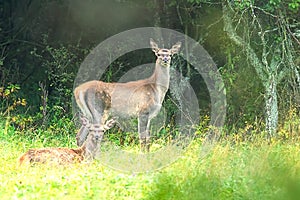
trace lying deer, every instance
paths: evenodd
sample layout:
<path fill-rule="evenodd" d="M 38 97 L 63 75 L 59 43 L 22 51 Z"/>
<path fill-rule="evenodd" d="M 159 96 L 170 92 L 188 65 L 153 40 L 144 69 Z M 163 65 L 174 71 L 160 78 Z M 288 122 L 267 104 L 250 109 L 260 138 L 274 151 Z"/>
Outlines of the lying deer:
<path fill-rule="evenodd" d="M 107 121 L 105 125 L 101 127 L 93 125 L 90 125 L 90 133 L 85 141 L 81 147 L 77 148 L 52 147 L 48 148 L 32 149 L 29 150 L 21 156 L 18 160 L 20 165 L 36 163 L 44 163 L 65 164 L 69 164 L 83 161 L 84 160 L 91 160 L 95 158 L 96 153 L 100 148 L 100 143 L 105 131 L 109 129 L 114 125 L 115 121 L 116 120 L 112 119 Z"/>
<path fill-rule="evenodd" d="M 102 124 L 107 120 L 110 115 L 114 116 L 133 117 L 138 117 L 138 129 L 141 147 L 142 151 L 149 151 L 150 145 L 150 134 L 149 132 L 150 120 L 157 115 L 162 105 L 163 100 L 169 87 L 170 76 L 169 71 L 172 56 L 178 53 L 181 46 L 180 42 L 176 43 L 171 49 L 160 49 L 156 43 L 150 38 L 150 45 L 157 58 L 154 72 L 149 78 L 125 83 L 108 83 L 96 80 L 87 82 L 80 85 L 74 90 L 74 94 L 76 102 L 84 116 L 94 124 Z M 89 128 L 84 124 L 83 124 L 76 137 L 78 146 L 82 145 L 89 132 Z"/>

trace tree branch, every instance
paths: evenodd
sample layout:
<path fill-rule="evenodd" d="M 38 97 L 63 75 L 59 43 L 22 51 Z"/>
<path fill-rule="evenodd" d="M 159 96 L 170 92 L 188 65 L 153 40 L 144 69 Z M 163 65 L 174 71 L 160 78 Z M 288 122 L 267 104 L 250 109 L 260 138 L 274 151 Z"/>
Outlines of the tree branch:
<path fill-rule="evenodd" d="M 254 67 L 256 72 L 262 81 L 263 84 L 265 85 L 268 77 L 266 73 L 263 70 L 265 66 L 263 64 L 259 59 L 258 57 L 252 48 L 250 44 L 245 41 L 239 36 L 238 36 L 236 32 L 233 28 L 232 24 L 232 20 L 229 13 L 227 6 L 224 3 L 223 6 L 223 12 L 224 26 L 224 30 L 232 41 L 234 41 L 236 45 L 237 45 L 244 48 L 246 52 L 248 59 L 249 57 L 250 62 Z"/>

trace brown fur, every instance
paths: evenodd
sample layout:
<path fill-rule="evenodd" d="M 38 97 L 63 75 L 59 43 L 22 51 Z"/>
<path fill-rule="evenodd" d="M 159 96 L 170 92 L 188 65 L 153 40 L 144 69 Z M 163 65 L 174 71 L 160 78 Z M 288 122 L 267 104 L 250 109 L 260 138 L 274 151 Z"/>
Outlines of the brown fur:
<path fill-rule="evenodd" d="M 69 164 L 81 162 L 84 160 L 91 160 L 95 158 L 96 152 L 100 149 L 100 145 L 104 132 L 112 127 L 115 123 L 114 119 L 110 119 L 112 120 L 107 121 L 105 125 L 101 128 L 102 127 L 95 127 L 92 125 L 90 133 L 83 145 L 79 148 L 53 147 L 48 148 L 32 149 L 29 150 L 25 153 L 18 159 L 19 165 L 28 165 L 36 163 L 58 164 L 60 165 L 65 164 Z"/>
<path fill-rule="evenodd" d="M 19 161 L 19 165 L 27 165 L 35 163 L 46 163 L 65 164 L 69 164 L 83 161 L 84 157 L 84 151 L 82 147 L 74 149 L 70 148 L 63 148 L 57 147 L 59 148 L 51 148 L 31 149 L 29 150 L 21 156 L 18 160 Z"/>
<path fill-rule="evenodd" d="M 177 54 L 181 46 L 180 42 L 176 44 L 170 49 L 159 49 L 156 43 L 151 38 L 150 44 L 157 57 L 154 73 L 148 78 L 141 80 L 124 83 L 108 83 L 100 81 L 89 81 L 78 86 L 74 91 L 74 95 L 76 102 L 85 118 L 91 121 L 91 124 L 103 124 L 111 114 L 113 116 L 138 117 L 138 130 L 140 138 L 141 147 L 143 151 L 149 151 L 149 146 L 150 134 L 149 132 L 150 120 L 157 115 L 161 107 L 162 102 L 169 87 L 169 79 L 170 81 L 169 69 L 172 55 Z M 77 135 L 77 143 L 79 146 L 82 144 L 89 132 L 87 126 L 83 125 Z"/>

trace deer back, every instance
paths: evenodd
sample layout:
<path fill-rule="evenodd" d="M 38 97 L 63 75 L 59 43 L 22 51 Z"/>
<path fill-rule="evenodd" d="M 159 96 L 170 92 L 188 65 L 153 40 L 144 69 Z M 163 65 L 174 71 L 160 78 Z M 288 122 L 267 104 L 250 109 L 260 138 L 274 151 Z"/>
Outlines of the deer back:
<path fill-rule="evenodd" d="M 83 160 L 82 149 L 80 148 L 76 149 L 64 148 L 43 148 L 39 149 L 31 149 L 29 150 L 25 153 L 18 159 L 19 163 L 19 165 L 25 165 L 37 163 L 61 164 L 68 164 L 77 162 L 81 162 Z"/>

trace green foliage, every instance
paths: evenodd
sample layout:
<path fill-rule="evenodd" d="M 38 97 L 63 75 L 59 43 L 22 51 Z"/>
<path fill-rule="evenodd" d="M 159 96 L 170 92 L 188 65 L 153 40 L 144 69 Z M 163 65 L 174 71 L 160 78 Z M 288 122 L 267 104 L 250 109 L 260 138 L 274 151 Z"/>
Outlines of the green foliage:
<path fill-rule="evenodd" d="M 75 79 L 74 60 L 78 57 L 70 49 L 65 46 L 61 45 L 57 48 L 47 45 L 45 49 L 39 52 L 35 49 L 31 52 L 33 56 L 38 58 L 43 61 L 42 66 L 45 70 L 47 78 L 44 84 L 46 88 L 43 88 L 43 90 L 47 90 L 50 96 L 43 96 L 43 98 L 49 98 L 47 99 L 49 106 L 56 110 L 52 114 L 57 112 L 58 116 L 63 109 L 67 114 L 71 106 L 72 88 L 74 77 Z"/>
<path fill-rule="evenodd" d="M 280 10 L 289 10 L 293 12 L 294 14 L 298 12 L 299 11 L 300 1 L 298 0 L 284 0 L 286 1 L 278 0 L 261 1 L 249 0 L 242 1 L 238 0 L 235 0 L 234 3 L 236 7 L 237 8 L 241 10 L 247 9 L 251 6 L 256 5 L 260 6 L 258 8 L 266 9 L 264 10 L 273 13 L 275 13 Z"/>
<path fill-rule="evenodd" d="M 155 177 L 149 193 L 148 191 L 144 193 L 148 199 L 214 199 L 286 199 L 298 193 L 299 185 L 290 186 L 291 182 L 295 184 L 295 180 L 299 180 L 299 175 L 295 175 L 295 166 L 298 161 L 293 159 L 298 147 L 292 149 L 287 146 L 280 144 L 269 145 L 262 143 L 255 145 L 248 143 L 244 145 L 231 146 L 227 145 L 225 140 L 225 144 L 218 144 L 208 156 L 202 159 L 197 160 L 197 156 L 190 158 L 186 158 L 181 162 L 176 163 L 169 169 L 159 174 Z"/>
<path fill-rule="evenodd" d="M 253 67 L 248 65 L 246 58 L 241 54 L 238 53 L 241 49 L 230 46 L 232 44 L 225 43 L 223 47 L 227 60 L 226 65 L 221 67 L 220 68 L 220 72 L 223 78 L 225 85 L 226 90 L 227 106 L 227 121 L 226 125 L 235 128 L 243 128 L 245 124 L 243 123 L 246 121 L 251 122 L 254 124 L 257 119 L 263 118 L 263 113 L 260 111 L 263 110 L 264 100 L 261 91 L 263 91 L 261 80 L 256 76 L 249 76 L 249 74 L 255 74 Z"/>
<path fill-rule="evenodd" d="M 183 32 L 202 44 L 205 49 L 211 54 L 221 72 L 224 79 L 229 104 L 227 123 L 233 126 L 243 126 L 245 121 L 253 121 L 262 116 L 261 86 L 257 79 L 252 80 L 256 75 L 254 70 L 247 68 L 245 55 L 228 42 L 223 31 L 221 2 L 213 0 L 172 0 L 164 2 L 160 1 L 117 1 L 107 2 L 104 7 L 101 3 L 86 2 L 70 4 L 59 1 L 27 2 L 19 2 L 17 6 L 14 1 L 7 1 L 0 5 L 0 9 L 3 13 L 0 18 L 0 39 L 1 43 L 0 70 L 1 81 L 0 88 L 5 89 L 11 84 L 20 88 L 7 99 L 1 97 L 0 107 L 2 114 L 12 110 L 12 117 L 10 121 L 20 130 L 42 125 L 45 129 L 65 117 L 71 118 L 71 103 L 74 78 L 82 60 L 91 48 L 108 37 L 129 27 L 152 26 L 158 21 L 158 25 Z M 269 0 L 265 1 L 245 0 L 226 1 L 236 9 L 235 17 L 242 13 L 245 20 L 251 13 L 251 4 L 257 17 L 267 32 L 265 36 L 269 38 L 268 46 L 273 50 L 272 44 L 281 45 L 286 39 L 277 32 L 278 19 L 286 19 L 285 26 L 289 28 L 288 34 L 294 36 L 293 41 L 297 46 L 299 13 L 299 0 Z M 129 53 L 119 58 L 110 65 L 102 80 L 109 82 L 115 81 L 133 67 L 146 62 L 152 62 L 154 57 L 148 49 L 140 54 Z M 204 84 L 199 75 L 186 61 L 178 60 L 179 69 L 186 78 L 185 82 L 196 83 L 192 85 L 199 99 L 200 109 L 208 113 L 210 100 Z M 114 23 L 109 22 L 98 15 L 104 13 L 95 8 L 103 9 L 111 7 L 120 9 L 111 19 Z M 252 42 L 255 50 L 260 55 L 262 50 L 261 43 L 256 40 L 259 36 L 256 31 L 258 27 L 254 27 L 248 40 Z M 173 123 L 172 118 L 179 110 L 166 98 L 166 108 L 168 112 L 168 123 Z M 280 113 L 288 112 L 288 109 L 281 107 Z M 164 128 L 156 137 L 164 136 Z M 86 12 L 78 12 L 79 7 L 83 7 Z M 89 20 L 97 15 L 100 20 Z M 141 12 L 145 13 L 144 17 L 139 17 Z M 286 85 L 289 80 L 285 80 L 282 85 Z M 284 61 L 284 65 L 290 66 L 288 62 Z M 297 52 L 297 49 L 290 51 Z"/>
<path fill-rule="evenodd" d="M 36 126 L 33 119 L 24 115 L 18 116 L 19 115 L 11 117 L 11 123 L 6 126 L 5 119 L 1 118 L 0 125 L 0 141 L 15 144 L 21 145 L 20 148 L 38 147 L 49 146 L 74 146 L 75 142 L 75 138 L 76 128 L 74 125 L 73 121 L 68 118 L 62 118 L 53 123 L 47 127 L 40 126 Z"/>
<path fill-rule="evenodd" d="M 9 86 L 4 87 L 0 87 L 0 99 L 1 97 L 0 106 L 0 119 L 5 119 L 5 127 L 4 132 L 6 135 L 11 122 L 15 122 L 16 117 L 14 117 L 14 115 L 17 115 L 17 107 L 20 106 L 26 106 L 26 100 L 23 98 L 18 97 L 18 95 L 17 94 L 20 89 L 20 86 L 17 84 L 11 84 L 11 83 L 7 85 Z M 10 116 L 12 116 L 13 114 L 13 117 Z"/>
<path fill-rule="evenodd" d="M 296 107 L 292 107 L 286 114 L 285 116 L 282 116 L 284 123 L 282 123 L 278 131 L 278 136 L 285 140 L 295 139 L 299 137 L 300 124 L 299 111 Z"/>
<path fill-rule="evenodd" d="M 44 69 L 44 79 L 40 80 L 39 83 L 38 92 L 40 97 L 39 102 L 38 111 L 35 116 L 35 120 L 39 123 L 46 126 L 51 126 L 60 122 L 61 119 L 65 119 L 67 117 L 71 119 L 73 88 L 73 82 L 75 78 L 77 69 L 78 69 L 82 60 L 82 54 L 86 54 L 88 52 L 86 48 L 81 48 L 79 44 L 75 45 L 70 44 L 68 45 L 61 44 L 57 45 L 53 45 L 49 44 L 47 35 L 43 35 L 43 40 L 44 48 L 34 48 L 30 53 L 40 64 L 42 69 Z"/>
<path fill-rule="evenodd" d="M 202 3 L 206 3 L 210 1 L 208 0 L 189 0 L 186 2 L 199 4 Z"/>
<path fill-rule="evenodd" d="M 299 11 L 300 4 L 300 0 L 292 0 L 292 1 L 288 3 L 289 9 L 291 9 L 291 10 L 296 12 Z"/>
<path fill-rule="evenodd" d="M 259 137 L 254 141 L 243 141 L 236 143 L 232 137 L 224 137 L 203 157 L 201 140 L 195 140 L 178 161 L 160 171 L 140 174 L 125 174 L 105 167 L 97 160 L 91 163 L 84 163 L 65 166 L 37 165 L 33 167 L 19 167 L 16 163 L 16 159 L 24 152 L 31 148 L 54 146 L 62 146 L 75 147 L 74 135 L 56 132 L 58 127 L 46 130 L 37 129 L 33 131 L 34 135 L 24 131 L 16 135 L 14 130 L 10 128 L 7 135 L 3 135 L 3 128 L 0 123 L 0 166 L 0 193 L 0 199 L 20 198 L 25 199 L 47 199 L 51 198 L 76 199 L 143 199 L 147 200 L 166 199 L 216 199 L 220 200 L 237 199 L 279 199 L 288 199 L 293 200 L 298 198 L 300 186 L 299 165 L 300 160 L 299 156 L 300 143 L 298 138 L 283 140 L 279 138 L 270 142 L 265 141 L 264 137 Z M 63 130 L 68 129 L 64 126 Z"/>
<path fill-rule="evenodd" d="M 18 106 L 26 106 L 26 100 L 23 98 L 18 97 L 18 91 L 21 89 L 20 86 L 21 85 L 9 83 L 6 87 L 0 87 L 0 98 L 2 99 L 1 104 L 0 111 L 1 115 L 5 116 L 10 114 L 10 112 L 15 110 Z"/>

